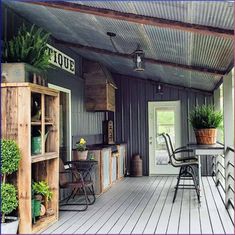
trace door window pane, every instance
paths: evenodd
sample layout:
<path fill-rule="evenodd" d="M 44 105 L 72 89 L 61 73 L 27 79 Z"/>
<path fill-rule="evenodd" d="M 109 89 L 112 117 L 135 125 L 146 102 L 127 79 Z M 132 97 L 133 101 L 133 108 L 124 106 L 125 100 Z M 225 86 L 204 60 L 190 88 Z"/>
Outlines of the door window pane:
<path fill-rule="evenodd" d="M 159 137 L 159 134 L 163 133 L 168 133 L 171 137 L 171 139 L 174 146 L 175 142 L 175 114 L 174 110 L 169 109 L 165 108 L 167 109 L 156 109 L 156 129 L 155 134 L 156 132 L 155 154 L 156 164 L 168 164 L 169 160 L 169 157 L 166 149 L 166 145 L 164 140 L 163 137 Z"/>

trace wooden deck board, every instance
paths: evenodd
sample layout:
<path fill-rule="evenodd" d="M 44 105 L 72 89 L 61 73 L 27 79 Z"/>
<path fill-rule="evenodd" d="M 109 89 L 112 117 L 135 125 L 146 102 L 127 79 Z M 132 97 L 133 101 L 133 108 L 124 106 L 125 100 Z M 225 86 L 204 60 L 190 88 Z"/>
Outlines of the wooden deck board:
<path fill-rule="evenodd" d="M 203 187 L 201 193 L 201 205 L 199 205 L 197 199 L 195 191 L 186 189 L 178 191 L 177 197 L 174 205 L 172 202 L 176 180 L 176 176 L 169 176 L 167 177 L 150 177 L 128 178 L 116 184 L 109 190 L 98 198 L 95 204 L 89 207 L 87 211 L 83 212 L 61 212 L 59 221 L 51 226 L 42 233 L 47 234 L 86 234 L 132 234 L 155 234 L 164 234 L 168 233 L 173 234 L 233 234 L 234 226 L 225 208 L 218 191 L 211 177 L 203 177 L 202 183 Z"/>
<path fill-rule="evenodd" d="M 141 201 L 136 209 L 129 219 L 125 224 L 121 231 L 120 230 L 120 234 L 130 234 L 133 230 L 135 226 L 138 221 L 138 220 L 143 212 L 149 201 L 152 197 L 154 193 L 157 189 L 160 182 L 162 178 L 160 177 L 156 177 L 156 180 L 146 195 L 146 197 L 144 197 L 142 201 Z"/>

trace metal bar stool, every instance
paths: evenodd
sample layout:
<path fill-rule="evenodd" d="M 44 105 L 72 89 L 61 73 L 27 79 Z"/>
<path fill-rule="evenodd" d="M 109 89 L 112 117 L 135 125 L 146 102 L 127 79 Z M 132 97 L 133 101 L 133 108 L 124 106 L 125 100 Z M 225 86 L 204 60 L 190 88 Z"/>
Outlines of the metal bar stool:
<path fill-rule="evenodd" d="M 173 204 L 175 200 L 179 188 L 180 189 L 195 189 L 197 194 L 198 201 L 200 202 L 200 196 L 198 184 L 198 175 L 197 177 L 198 168 L 199 164 L 197 158 L 192 156 L 188 157 L 180 158 L 176 156 L 177 154 L 182 153 L 189 153 L 193 151 L 191 149 L 187 149 L 184 147 L 178 148 L 174 150 L 172 142 L 170 137 L 169 134 L 163 133 L 161 135 L 164 139 L 166 144 L 167 150 L 169 157 L 170 162 L 173 167 L 179 167 L 180 169 L 178 176 L 177 183 L 175 187 L 175 191 L 173 199 Z M 180 180 L 182 180 L 183 179 L 188 179 L 193 180 L 193 184 L 180 184 Z"/>

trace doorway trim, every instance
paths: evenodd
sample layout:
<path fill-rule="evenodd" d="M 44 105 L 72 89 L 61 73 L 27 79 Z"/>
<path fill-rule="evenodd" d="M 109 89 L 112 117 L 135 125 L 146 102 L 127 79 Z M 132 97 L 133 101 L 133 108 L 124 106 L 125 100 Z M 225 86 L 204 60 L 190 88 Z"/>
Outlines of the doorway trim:
<path fill-rule="evenodd" d="M 48 87 L 54 89 L 68 94 L 68 99 L 69 105 L 68 110 L 69 108 L 69 118 L 68 116 L 69 122 L 69 128 L 68 132 L 70 133 L 68 133 L 69 139 L 69 159 L 71 162 L 72 158 L 72 140 L 71 135 L 72 131 L 71 133 L 72 128 L 71 121 L 71 90 L 60 86 L 49 83 L 48 82 Z"/>
<path fill-rule="evenodd" d="M 155 173 L 153 169 L 153 165 L 151 164 L 154 164 L 153 159 L 152 157 L 151 159 L 151 154 L 155 155 L 155 151 L 153 154 L 153 150 L 155 143 L 155 129 L 150 125 L 154 125 L 155 117 L 155 111 L 152 110 L 156 108 L 171 108 L 173 107 L 179 110 L 176 117 L 179 125 L 175 126 L 175 131 L 181 136 L 181 108 L 181 101 L 179 100 L 170 100 L 168 101 L 148 101 L 148 139 L 149 159 L 149 175 L 174 175 L 178 174 L 178 169 L 171 167 L 173 166 L 167 165 L 163 165 L 159 166 L 158 173 Z M 179 140 L 178 144 L 180 146 L 175 146 L 180 148 L 181 144 L 181 137 L 177 139 Z M 168 172 L 170 173 L 164 173 L 170 169 L 170 167 L 172 171 Z"/>

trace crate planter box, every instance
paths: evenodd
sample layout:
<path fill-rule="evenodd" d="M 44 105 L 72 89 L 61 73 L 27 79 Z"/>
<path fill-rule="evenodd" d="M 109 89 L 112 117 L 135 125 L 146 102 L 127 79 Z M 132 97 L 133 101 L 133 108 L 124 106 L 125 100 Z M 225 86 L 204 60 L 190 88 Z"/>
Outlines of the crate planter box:
<path fill-rule="evenodd" d="M 33 66 L 26 63 L 3 63 L 1 64 L 2 68 L 2 72 L 1 76 L 2 78 L 2 82 L 12 83 L 16 83 L 20 82 L 20 83 L 24 82 L 28 82 L 33 83 L 40 85 L 47 86 L 47 82 L 43 75 L 42 71 L 38 69 Z"/>

